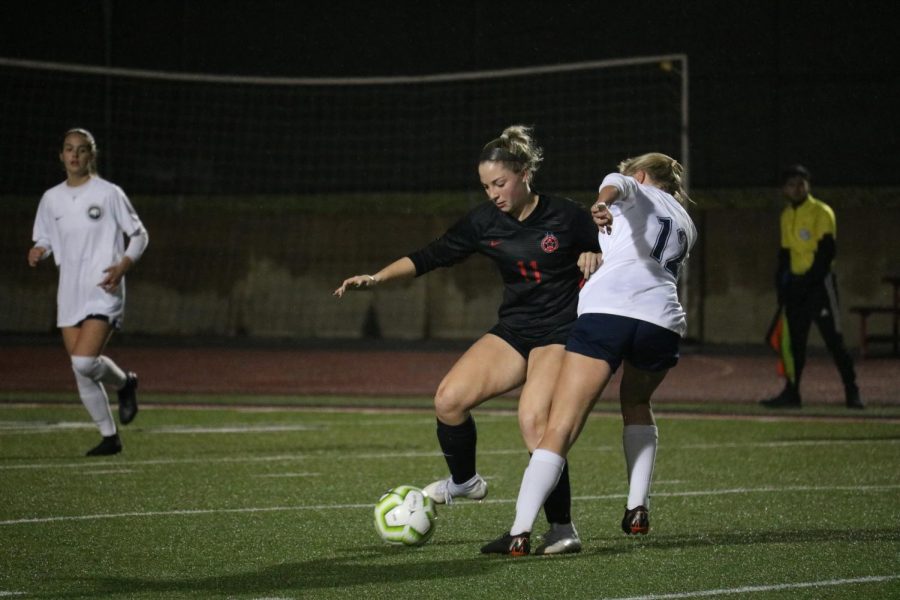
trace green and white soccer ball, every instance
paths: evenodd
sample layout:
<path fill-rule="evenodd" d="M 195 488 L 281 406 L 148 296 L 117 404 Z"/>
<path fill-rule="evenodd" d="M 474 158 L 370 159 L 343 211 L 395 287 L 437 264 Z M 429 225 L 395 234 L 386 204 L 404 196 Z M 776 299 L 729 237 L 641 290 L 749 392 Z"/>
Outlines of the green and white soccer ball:
<path fill-rule="evenodd" d="M 416 546 L 427 543 L 434 531 L 436 512 L 433 500 L 420 489 L 414 486 L 402 485 L 389 490 L 381 496 L 374 508 L 374 520 L 376 531 L 386 542 L 397 545 Z"/>

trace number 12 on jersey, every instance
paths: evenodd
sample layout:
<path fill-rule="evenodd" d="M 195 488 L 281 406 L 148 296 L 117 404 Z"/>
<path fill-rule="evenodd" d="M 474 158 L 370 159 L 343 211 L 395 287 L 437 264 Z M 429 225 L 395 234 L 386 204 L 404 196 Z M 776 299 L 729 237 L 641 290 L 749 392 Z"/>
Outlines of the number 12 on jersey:
<path fill-rule="evenodd" d="M 679 248 L 676 254 L 663 263 L 663 254 L 665 250 L 672 231 L 672 219 L 669 217 L 657 217 L 661 227 L 655 243 L 650 255 L 655 261 L 661 264 L 666 271 L 670 273 L 677 279 L 680 271 L 681 265 L 687 254 L 688 249 L 687 244 L 687 235 L 684 229 L 677 228 L 677 236 Z"/>

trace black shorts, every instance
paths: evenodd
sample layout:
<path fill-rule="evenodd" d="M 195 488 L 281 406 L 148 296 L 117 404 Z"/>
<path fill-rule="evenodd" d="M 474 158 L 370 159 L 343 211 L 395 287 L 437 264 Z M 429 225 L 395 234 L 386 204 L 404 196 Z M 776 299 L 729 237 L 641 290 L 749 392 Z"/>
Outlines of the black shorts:
<path fill-rule="evenodd" d="M 108 315 L 98 314 L 92 314 L 94 313 L 88 315 L 83 319 L 77 323 L 76 323 L 75 327 L 80 327 L 85 321 L 90 320 L 100 320 L 105 322 L 110 323 L 113 329 L 120 329 L 120 324 L 119 320 L 111 320 Z"/>
<path fill-rule="evenodd" d="M 679 358 L 680 335 L 672 331 L 648 322 L 628 317 L 598 313 L 589 313 L 579 316 L 571 331 L 565 350 L 606 361 L 615 373 L 623 359 L 627 361 L 638 369 L 649 371 L 662 371 L 675 366 Z"/>
<path fill-rule="evenodd" d="M 502 323 L 498 323 L 488 332 L 499 337 L 505 341 L 527 360 L 531 350 L 535 348 L 541 347 L 553 344 L 558 344 L 562 345 L 566 344 L 573 323 L 569 322 L 545 334 L 535 337 L 530 336 L 515 332 Z"/>

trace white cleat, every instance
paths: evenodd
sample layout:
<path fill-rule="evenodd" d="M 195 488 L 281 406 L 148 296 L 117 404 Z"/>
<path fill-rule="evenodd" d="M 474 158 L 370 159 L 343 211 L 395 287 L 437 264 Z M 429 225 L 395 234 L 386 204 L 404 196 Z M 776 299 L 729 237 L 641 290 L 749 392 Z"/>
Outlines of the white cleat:
<path fill-rule="evenodd" d="M 477 473 L 474 477 L 464 484 L 454 484 L 451 477 L 433 482 L 427 485 L 423 490 L 425 494 L 432 498 L 433 501 L 438 504 L 452 504 L 454 498 L 465 498 L 475 500 L 481 500 L 486 497 L 488 489 L 487 482 Z"/>
<path fill-rule="evenodd" d="M 572 523 L 564 524 L 560 524 L 552 523 L 550 528 L 543 536 L 541 544 L 532 552 L 537 555 L 576 553 L 582 551 L 582 543 L 574 526 Z"/>

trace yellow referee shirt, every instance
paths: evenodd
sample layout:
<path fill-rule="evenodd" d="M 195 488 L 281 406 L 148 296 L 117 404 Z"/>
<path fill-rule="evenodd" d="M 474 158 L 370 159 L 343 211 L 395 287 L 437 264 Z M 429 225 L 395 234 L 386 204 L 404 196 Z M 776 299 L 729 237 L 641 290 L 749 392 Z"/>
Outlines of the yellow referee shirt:
<path fill-rule="evenodd" d="M 808 195 L 806 199 L 796 209 L 790 202 L 782 212 L 780 221 L 782 249 L 789 249 L 791 274 L 800 275 L 807 272 L 813 264 L 815 254 L 819 241 L 827 234 L 831 234 L 836 240 L 836 223 L 833 211 L 828 205 L 816 199 L 812 195 Z"/>

